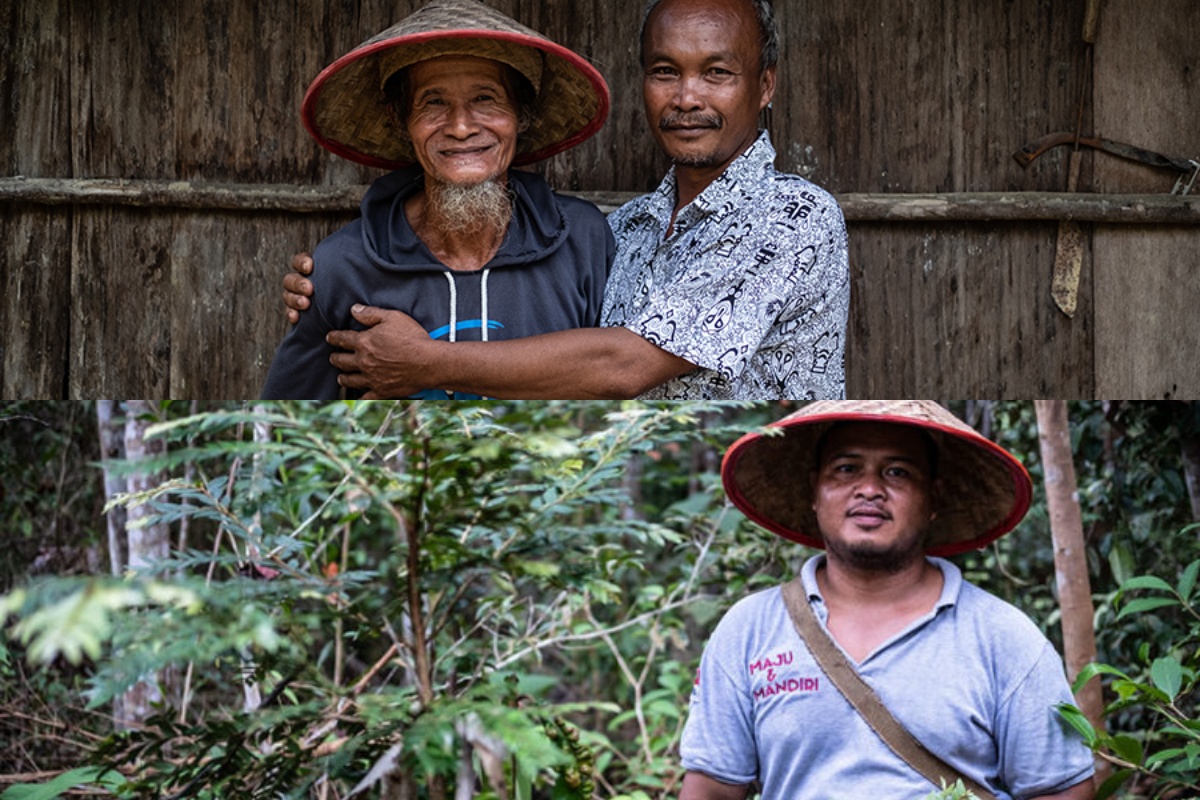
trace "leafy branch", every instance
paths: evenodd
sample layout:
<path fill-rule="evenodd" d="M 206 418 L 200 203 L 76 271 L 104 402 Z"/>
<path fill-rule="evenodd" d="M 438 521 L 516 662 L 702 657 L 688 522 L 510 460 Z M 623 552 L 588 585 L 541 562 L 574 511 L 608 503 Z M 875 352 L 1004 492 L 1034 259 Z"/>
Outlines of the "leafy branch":
<path fill-rule="evenodd" d="M 1057 709 L 1065 721 L 1078 731 L 1095 753 L 1118 768 L 1097 790 L 1098 800 L 1110 797 L 1134 775 L 1141 775 L 1163 785 L 1200 792 L 1200 784 L 1193 779 L 1200 769 L 1200 722 L 1179 701 L 1192 697 L 1200 680 L 1200 650 L 1185 656 L 1188 643 L 1197 640 L 1200 629 L 1193 622 L 1172 646 L 1173 653 L 1150 659 L 1147 647 L 1143 647 L 1144 671 L 1136 675 L 1107 664 L 1091 664 L 1081 670 L 1075 681 L 1075 692 L 1095 677 L 1107 678 L 1116 698 L 1106 709 L 1106 715 L 1132 707 L 1145 707 L 1159 721 L 1140 738 L 1126 734 L 1110 734 L 1097 730 L 1079 709 L 1069 704 L 1061 704 Z M 1123 582 L 1113 601 L 1121 607 L 1116 619 L 1173 609 L 1186 619 L 1200 621 L 1196 600 L 1197 577 L 1200 573 L 1200 559 L 1185 567 L 1175 585 L 1157 576 L 1137 576 Z M 1153 594 L 1125 601 L 1126 593 L 1144 590 Z M 1166 745 L 1154 750 L 1147 750 L 1150 744 Z"/>

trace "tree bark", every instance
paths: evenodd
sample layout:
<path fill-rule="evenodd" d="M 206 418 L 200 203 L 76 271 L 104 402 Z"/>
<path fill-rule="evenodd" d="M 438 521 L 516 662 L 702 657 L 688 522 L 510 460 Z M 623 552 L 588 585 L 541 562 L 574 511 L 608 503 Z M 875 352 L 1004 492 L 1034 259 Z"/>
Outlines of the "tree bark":
<path fill-rule="evenodd" d="M 251 678 L 256 671 L 256 665 L 248 648 L 242 652 L 243 669 L 246 679 L 243 685 L 243 712 L 252 713 L 261 707 L 263 698 L 260 684 Z M 253 489 L 255 500 L 261 502 L 261 494 L 263 486 L 262 452 L 257 452 L 253 464 Z M 259 419 L 253 425 L 253 439 L 256 444 L 266 444 L 271 439 L 271 425 Z M 251 545 L 247 555 L 252 562 L 258 563 L 261 554 Z M 254 409 L 256 415 L 265 416 L 267 412 L 265 404 L 255 404 Z M 261 532 L 261 513 L 256 511 L 254 515 L 254 527 Z"/>
<path fill-rule="evenodd" d="M 106 504 L 125 489 L 125 484 L 110 468 L 110 463 L 124 458 L 123 437 L 119 434 L 115 414 L 115 400 L 97 400 L 97 418 L 102 461 L 105 498 Z M 123 506 L 115 506 L 106 515 L 106 519 L 111 569 L 113 576 L 119 576 L 126 566 L 125 549 L 123 542 L 126 523 L 126 512 Z"/>
<path fill-rule="evenodd" d="M 136 569 L 148 567 L 168 558 L 170 551 L 170 535 L 168 526 L 162 523 L 146 524 L 141 522 L 152 514 L 150 509 L 143 504 L 129 506 L 127 527 L 129 554 L 129 566 Z M 125 450 L 127 459 L 132 462 L 142 461 L 162 455 L 165 451 L 165 443 L 161 440 L 147 440 L 145 436 L 153 411 L 149 401 L 131 400 L 124 403 L 126 413 L 125 436 Z M 149 490 L 160 482 L 160 476 L 155 473 L 140 471 L 129 474 L 127 481 L 127 490 L 130 494 Z"/>
<path fill-rule="evenodd" d="M 1039 400 L 1035 402 L 1049 518 L 1054 545 L 1056 576 L 1061 613 L 1065 659 L 1068 676 L 1072 682 L 1086 665 L 1096 661 L 1094 613 L 1070 437 L 1067 406 L 1064 401 Z M 1098 732 L 1104 730 L 1103 703 L 1100 680 L 1094 677 L 1075 695 L 1076 703 Z"/>
<path fill-rule="evenodd" d="M 166 559 L 170 553 L 170 528 L 162 523 L 148 523 L 143 522 L 152 512 L 143 504 L 129 506 L 127 523 L 129 566 L 132 570 L 146 569 Z M 125 431 L 125 451 L 127 459 L 134 463 L 163 454 L 166 444 L 161 440 L 147 440 L 145 435 L 150 423 L 153 409 L 149 401 L 131 400 L 124 403 L 126 420 Z M 125 728 L 135 727 L 154 713 L 153 704 L 163 702 L 162 678 L 159 674 L 146 675 L 122 697 L 117 708 L 117 726 Z M 132 493 L 145 491 L 160 483 L 160 475 L 147 471 L 131 472 L 127 479 L 127 490 Z"/>

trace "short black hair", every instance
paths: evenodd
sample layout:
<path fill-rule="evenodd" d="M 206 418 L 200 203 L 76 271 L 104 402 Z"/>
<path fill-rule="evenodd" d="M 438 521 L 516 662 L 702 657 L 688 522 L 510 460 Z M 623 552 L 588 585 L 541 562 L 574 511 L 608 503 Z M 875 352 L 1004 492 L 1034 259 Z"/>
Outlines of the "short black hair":
<path fill-rule="evenodd" d="M 759 27 L 760 61 L 760 74 L 777 64 L 779 52 L 779 33 L 773 9 L 770 0 L 745 0 L 753 5 Z M 648 0 L 644 11 L 639 42 L 639 62 L 645 66 L 645 53 L 644 44 L 648 20 L 652 13 L 663 0 Z"/>
<path fill-rule="evenodd" d="M 537 93 L 529 79 L 518 70 L 510 65 L 502 63 L 504 75 L 513 100 L 517 108 L 517 115 L 521 130 L 525 130 L 531 124 L 535 114 L 534 109 L 537 97 Z M 410 65 L 394 71 L 383 84 L 384 104 L 392 108 L 399 121 L 406 122 L 412 110 L 414 100 L 412 83 L 409 79 Z"/>

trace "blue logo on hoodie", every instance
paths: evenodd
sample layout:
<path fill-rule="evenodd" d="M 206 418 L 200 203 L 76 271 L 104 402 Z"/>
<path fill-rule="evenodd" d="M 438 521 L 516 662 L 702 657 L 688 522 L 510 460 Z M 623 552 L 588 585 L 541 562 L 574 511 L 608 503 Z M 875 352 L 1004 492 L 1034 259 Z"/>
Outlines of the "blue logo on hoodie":
<path fill-rule="evenodd" d="M 423 391 L 411 396 L 413 399 L 463 400 L 483 399 L 478 395 L 459 393 L 454 393 L 431 389 Z M 480 329 L 484 327 L 484 320 L 476 320 L 459 321 L 454 330 L 458 331 Z M 450 332 L 450 325 L 446 325 L 430 332 L 430 338 L 435 339 L 446 338 Z M 501 323 L 489 319 L 486 323 L 488 330 L 498 330 L 504 327 Z"/>
<path fill-rule="evenodd" d="M 474 320 L 467 320 L 458 322 L 455 329 L 457 331 L 480 329 L 484 328 L 484 321 L 479 319 Z M 446 325 L 434 330 L 430 332 L 431 339 L 439 339 L 447 337 L 450 332 L 450 326 Z M 486 325 L 489 330 L 498 330 L 504 327 L 501 323 L 494 320 L 487 320 Z"/>

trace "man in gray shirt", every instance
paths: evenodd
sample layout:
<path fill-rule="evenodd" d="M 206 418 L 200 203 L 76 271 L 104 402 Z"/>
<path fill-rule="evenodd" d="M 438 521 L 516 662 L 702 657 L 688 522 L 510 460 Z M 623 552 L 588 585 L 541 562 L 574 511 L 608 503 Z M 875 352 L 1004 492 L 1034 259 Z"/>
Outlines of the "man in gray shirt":
<path fill-rule="evenodd" d="M 627 397 L 749 399 L 844 397 L 844 354 L 849 301 L 849 275 L 844 220 L 831 195 L 801 178 L 774 170 L 775 151 L 757 119 L 775 94 L 778 35 L 769 0 L 657 0 L 649 4 L 642 31 L 643 99 L 651 133 L 675 164 L 656 192 L 624 206 L 609 219 L 618 244 L 600 327 L 565 331 L 502 342 L 437 342 L 406 315 L 377 308 L 355 308 L 354 318 L 369 330 L 332 332 L 328 342 L 345 351 L 331 356 L 345 387 L 370 390 L 365 397 L 398 397 L 422 385 L 501 398 L 623 398 Z M 285 299 L 294 312 L 306 307 L 307 281 L 299 275 L 287 276 Z M 310 263 L 300 255 L 292 262 L 303 272 Z"/>
<path fill-rule="evenodd" d="M 997 798 L 1093 798 L 1093 756 L 1080 737 L 1057 716 L 1055 705 L 1073 702 L 1059 655 L 1024 613 L 967 582 L 953 564 L 939 557 L 982 547 L 1012 529 L 1029 508 L 1030 478 L 1017 460 L 932 401 L 814 402 L 777 424 L 783 436 L 746 435 L 729 449 L 721 469 L 727 496 L 752 520 L 787 539 L 826 550 L 802 566 L 801 593 L 819 622 L 855 670 L 905 729 L 952 770 L 950 786 L 958 776 Z M 778 587 L 743 598 L 726 614 L 707 644 L 696 680 L 680 750 L 686 774 L 679 800 L 743 800 L 754 782 L 761 785 L 764 798 L 922 798 L 941 788 L 892 750 L 826 674 L 790 616 Z"/>

